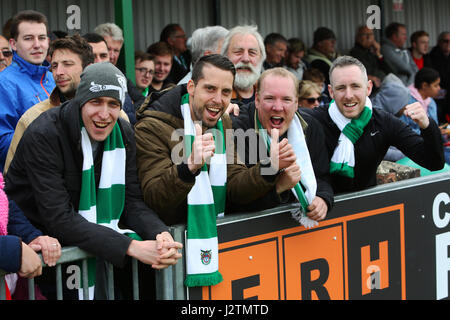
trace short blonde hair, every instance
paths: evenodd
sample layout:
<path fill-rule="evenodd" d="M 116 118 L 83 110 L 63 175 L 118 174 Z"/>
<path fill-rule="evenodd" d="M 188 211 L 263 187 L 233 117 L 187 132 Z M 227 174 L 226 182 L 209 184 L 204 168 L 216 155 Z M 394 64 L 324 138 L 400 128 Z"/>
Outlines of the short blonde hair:
<path fill-rule="evenodd" d="M 286 78 L 290 78 L 293 81 L 295 90 L 295 96 L 298 97 L 299 91 L 298 92 L 299 86 L 299 81 L 297 77 L 294 74 L 287 70 L 283 68 L 279 67 L 275 68 L 272 68 L 267 70 L 262 73 L 258 80 L 256 84 L 256 91 L 259 95 L 261 88 L 262 84 L 265 78 L 270 75 L 278 76 Z"/>
<path fill-rule="evenodd" d="M 320 96 L 321 92 L 321 88 L 315 82 L 308 80 L 302 80 L 299 85 L 299 99 L 305 99 L 310 96 L 314 92 L 318 93 Z"/>

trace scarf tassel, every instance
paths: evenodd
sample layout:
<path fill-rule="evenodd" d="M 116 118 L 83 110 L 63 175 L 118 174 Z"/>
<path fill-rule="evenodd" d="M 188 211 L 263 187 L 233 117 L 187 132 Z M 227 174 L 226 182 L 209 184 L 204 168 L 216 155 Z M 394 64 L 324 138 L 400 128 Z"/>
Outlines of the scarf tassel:
<path fill-rule="evenodd" d="M 206 274 L 193 274 L 187 275 L 184 283 L 187 287 L 209 286 L 213 286 L 223 281 L 223 277 L 219 271 L 214 272 Z"/>

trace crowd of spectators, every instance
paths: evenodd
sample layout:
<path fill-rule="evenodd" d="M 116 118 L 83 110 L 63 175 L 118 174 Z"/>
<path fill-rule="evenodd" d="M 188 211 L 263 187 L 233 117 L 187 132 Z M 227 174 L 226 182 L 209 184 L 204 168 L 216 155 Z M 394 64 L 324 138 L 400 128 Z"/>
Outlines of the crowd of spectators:
<path fill-rule="evenodd" d="M 263 37 L 256 26 L 240 25 L 228 30 L 221 26 L 201 27 L 188 36 L 180 24 L 169 24 L 162 29 L 159 41 L 148 45 L 146 51 L 135 51 L 135 79 L 127 79 L 117 67 L 124 41 L 122 30 L 113 23 L 104 23 L 82 36 L 49 31 L 47 18 L 37 11 L 22 11 L 10 20 L 10 28 L 0 39 L 0 167 L 6 182 L 4 200 L 0 206 L 0 248 L 0 268 L 18 274 L 17 278 L 10 277 L 8 284 L 12 298 L 19 278 L 34 277 L 43 273 L 34 251 L 41 251 L 46 264 L 52 267 L 61 256 L 61 246 L 75 245 L 120 268 L 126 267 L 130 256 L 158 270 L 175 264 L 180 257 L 181 244 L 175 242 L 167 231 L 167 225 L 190 222 L 193 190 L 209 187 L 196 182 L 202 171 L 207 171 L 206 160 L 212 158 L 217 147 L 210 133 L 204 133 L 206 128 L 267 130 L 272 138 L 262 139 L 264 157 L 259 152 L 255 162 L 249 161 L 250 146 L 247 141 L 243 152 L 225 166 L 226 187 L 221 204 L 222 212 L 249 211 L 272 207 L 282 203 L 300 201 L 298 190 L 314 191 L 303 211 L 312 221 L 322 221 L 332 208 L 334 194 L 363 189 L 375 185 L 375 170 L 383 158 L 396 161 L 408 156 L 430 170 L 438 170 L 450 163 L 449 128 L 450 116 L 450 32 L 441 32 L 435 46 L 429 51 L 429 34 L 421 29 L 410 34 L 410 48 L 405 48 L 408 37 L 407 26 L 394 22 L 388 25 L 381 41 L 377 42 L 373 31 L 366 26 L 358 26 L 355 31 L 355 45 L 345 54 L 336 50 L 338 38 L 332 29 L 322 26 L 316 28 L 310 48 L 300 37 L 287 38 L 275 32 Z M 93 218 L 81 213 L 87 149 L 92 157 L 93 176 L 91 192 L 103 188 L 103 162 L 123 163 L 123 202 L 116 223 L 108 221 L 109 229 Z M 190 125 L 187 119 L 202 122 L 203 127 L 191 126 L 192 153 L 184 163 L 178 163 L 171 158 L 178 141 L 171 140 L 172 132 Z M 127 157 L 110 160 L 106 151 L 98 152 L 116 131 L 121 132 Z M 345 140 L 350 151 L 351 168 L 342 169 L 342 163 L 334 163 L 335 158 L 343 155 L 337 138 Z M 311 177 L 305 183 L 301 177 L 309 174 L 300 167 L 298 159 L 305 149 L 309 150 Z M 359 137 L 346 137 L 341 123 L 360 128 Z M 138 233 L 138 239 L 120 232 L 120 224 Z M 96 284 L 95 296 L 98 300 L 108 296 Z M 91 111 L 103 104 L 107 106 L 103 115 Z M 47 278 L 42 283 L 43 296 L 51 297 L 53 293 L 45 291 Z M 380 137 L 375 148 L 371 143 L 374 131 Z M 196 152 L 202 153 L 200 166 L 193 161 Z M 268 175 L 261 174 L 264 168 L 278 168 Z M 300 131 L 305 132 L 299 142 L 292 137 Z M 184 112 L 184 107 L 192 112 L 189 118 Z M 98 199 L 99 213 L 104 203 Z M 82 142 L 84 129 L 88 138 Z"/>

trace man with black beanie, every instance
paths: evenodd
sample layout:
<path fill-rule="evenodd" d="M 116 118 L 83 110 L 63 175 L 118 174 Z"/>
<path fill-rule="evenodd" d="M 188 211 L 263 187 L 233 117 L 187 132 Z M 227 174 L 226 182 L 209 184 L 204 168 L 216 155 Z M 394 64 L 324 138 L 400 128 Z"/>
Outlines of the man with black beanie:
<path fill-rule="evenodd" d="M 178 252 L 182 244 L 173 241 L 167 227 L 143 201 L 137 177 L 134 134 L 130 124 L 118 116 L 124 102 L 126 91 L 126 79 L 122 72 L 110 63 L 97 63 L 86 67 L 81 76 L 81 80 L 74 98 L 60 106 L 46 111 L 30 125 L 23 136 L 7 174 L 5 190 L 10 198 L 18 204 L 30 221 L 46 233 L 58 239 L 63 246 L 76 246 L 94 255 L 98 260 L 105 260 L 120 268 L 125 264 L 126 256 L 130 256 L 159 270 L 175 263 L 181 256 Z M 95 287 L 95 299 L 107 299 L 99 285 Z M 101 276 L 97 267 L 96 280 Z"/>

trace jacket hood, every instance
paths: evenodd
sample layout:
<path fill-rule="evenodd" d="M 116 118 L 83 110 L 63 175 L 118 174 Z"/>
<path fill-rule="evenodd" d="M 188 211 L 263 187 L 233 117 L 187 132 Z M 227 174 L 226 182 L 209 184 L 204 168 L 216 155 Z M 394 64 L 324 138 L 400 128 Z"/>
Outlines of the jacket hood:
<path fill-rule="evenodd" d="M 374 105 L 385 110 L 386 111 L 395 115 L 404 107 L 409 103 L 410 93 L 407 87 L 393 74 L 389 74 L 384 80 L 378 92 L 372 101 Z"/>

